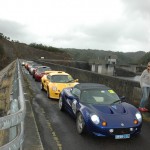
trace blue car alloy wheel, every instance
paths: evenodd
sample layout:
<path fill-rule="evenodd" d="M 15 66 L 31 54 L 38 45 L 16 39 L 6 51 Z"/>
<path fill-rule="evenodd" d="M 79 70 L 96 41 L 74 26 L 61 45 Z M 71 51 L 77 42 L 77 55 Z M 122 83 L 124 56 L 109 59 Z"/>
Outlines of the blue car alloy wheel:
<path fill-rule="evenodd" d="M 64 109 L 62 97 L 61 95 L 59 98 L 59 110 L 63 111 Z"/>
<path fill-rule="evenodd" d="M 83 117 L 81 113 L 79 112 L 77 115 L 76 121 L 77 131 L 79 134 L 83 134 L 85 130 L 85 122 Z"/>

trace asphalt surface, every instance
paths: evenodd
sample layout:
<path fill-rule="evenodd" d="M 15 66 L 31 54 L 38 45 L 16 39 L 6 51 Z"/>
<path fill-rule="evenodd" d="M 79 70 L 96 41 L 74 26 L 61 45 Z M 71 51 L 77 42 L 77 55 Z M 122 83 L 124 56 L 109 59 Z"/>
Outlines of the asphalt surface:
<path fill-rule="evenodd" d="M 31 103 L 32 104 L 33 95 L 30 93 L 32 92 L 29 88 L 29 86 L 27 80 L 25 80 L 27 79 L 23 80 L 23 87 L 25 99 L 26 109 L 26 114 L 24 124 L 24 135 L 23 150 L 44 150 L 43 145 L 41 141 L 40 135 L 38 131 L 38 128 L 36 123 L 35 118 L 32 107 Z"/>
<path fill-rule="evenodd" d="M 25 149 L 29 150 L 32 149 L 41 150 L 42 148 L 45 150 L 102 150 L 100 149 L 107 150 L 150 150 L 150 113 L 143 114 L 144 119 L 141 134 L 137 136 L 130 139 L 118 140 L 111 138 L 97 137 L 86 134 L 82 136 L 77 133 L 76 128 L 75 120 L 70 117 L 66 112 L 59 111 L 58 104 L 58 100 L 47 99 L 46 92 L 40 90 L 40 83 L 34 81 L 31 75 L 23 68 L 24 75 L 27 80 L 29 84 L 27 88 L 31 89 L 33 93 L 33 96 L 29 98 L 32 99 L 32 102 L 27 100 L 26 102 L 27 106 L 27 114 L 25 122 L 25 141 L 24 143 Z M 27 93 L 26 95 L 31 95 L 31 93 L 29 94 Z M 29 148 L 30 146 L 31 144 L 31 148 Z M 31 107 L 32 104 L 32 109 Z"/>

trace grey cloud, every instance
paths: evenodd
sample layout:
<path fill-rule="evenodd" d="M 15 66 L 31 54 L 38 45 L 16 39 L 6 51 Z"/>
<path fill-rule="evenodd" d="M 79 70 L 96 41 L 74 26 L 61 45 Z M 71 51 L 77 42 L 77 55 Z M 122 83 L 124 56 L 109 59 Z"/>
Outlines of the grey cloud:
<path fill-rule="evenodd" d="M 3 20 L 0 19 L 0 33 L 3 33 L 5 36 L 10 37 L 11 40 L 17 40 L 17 41 L 29 44 L 29 43 L 36 42 L 38 38 L 38 36 L 28 31 L 26 26 L 24 25 L 13 21 Z"/>
<path fill-rule="evenodd" d="M 0 32 L 9 37 L 13 39 L 19 39 L 24 33 L 24 28 L 26 27 L 16 22 L 4 20 L 0 20 Z"/>
<path fill-rule="evenodd" d="M 90 35 L 93 40 L 97 40 L 105 43 L 106 41 L 106 43 L 111 42 L 116 42 L 121 35 L 122 30 L 120 29 L 122 28 L 120 24 L 112 23 L 101 23 L 103 24 L 99 24 L 93 27 L 88 27 L 84 29 L 83 29 L 86 33 Z"/>
<path fill-rule="evenodd" d="M 143 0 L 145 1 L 141 0 L 122 0 L 126 6 L 126 10 L 125 8 L 126 13 L 130 13 L 128 14 L 132 15 L 136 13 L 138 13 L 140 16 L 140 14 L 144 17 L 148 17 L 149 19 L 150 15 L 150 11 L 149 7 L 150 5 L 150 1 L 148 0 Z"/>
<path fill-rule="evenodd" d="M 67 33 L 63 35 L 59 36 L 55 36 L 53 40 L 54 40 L 55 43 L 59 43 L 64 44 L 65 47 L 87 48 L 91 48 L 108 50 L 115 50 L 120 51 L 124 50 L 122 46 L 120 45 L 131 47 L 136 47 L 138 42 L 138 47 L 139 45 L 142 50 L 142 44 L 145 49 L 145 45 L 147 45 L 149 39 L 149 35 L 147 32 L 149 26 L 145 23 L 147 22 L 142 22 L 141 19 L 130 20 L 122 19 L 118 20 L 120 21 L 114 22 L 106 22 L 92 26 L 84 25 L 77 26 L 73 28 Z M 129 50 L 132 51 L 133 49 Z M 145 44 L 144 46 L 143 43 Z"/>
<path fill-rule="evenodd" d="M 129 22 L 128 26 L 126 26 L 125 30 L 124 28 L 124 32 L 123 34 L 126 39 L 132 39 L 136 41 L 141 43 L 142 42 L 149 42 L 149 29 L 148 24 L 147 26 L 144 22 L 144 25 L 142 22 L 135 20 L 137 21 L 131 22 Z"/>

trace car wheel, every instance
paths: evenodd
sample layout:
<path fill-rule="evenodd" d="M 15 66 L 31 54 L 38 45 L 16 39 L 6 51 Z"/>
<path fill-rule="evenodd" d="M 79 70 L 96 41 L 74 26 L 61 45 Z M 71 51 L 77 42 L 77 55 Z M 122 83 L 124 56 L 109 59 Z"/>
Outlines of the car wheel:
<path fill-rule="evenodd" d="M 41 85 L 41 90 L 44 91 L 44 86 L 42 82 Z"/>
<path fill-rule="evenodd" d="M 79 134 L 83 134 L 85 129 L 85 122 L 83 117 L 81 113 L 78 113 L 77 116 L 76 123 L 77 131 Z"/>
<path fill-rule="evenodd" d="M 62 96 L 60 96 L 59 99 L 59 110 L 62 111 L 64 110 L 63 101 L 62 100 Z"/>

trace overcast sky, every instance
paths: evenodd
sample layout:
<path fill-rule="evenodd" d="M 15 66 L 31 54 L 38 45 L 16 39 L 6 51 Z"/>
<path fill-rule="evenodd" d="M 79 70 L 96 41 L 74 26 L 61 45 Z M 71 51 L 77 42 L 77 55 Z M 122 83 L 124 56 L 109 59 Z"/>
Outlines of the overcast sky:
<path fill-rule="evenodd" d="M 0 32 L 9 37 L 13 40 L 17 40 L 21 42 L 29 44 L 34 42 L 38 44 L 42 43 L 43 45 L 52 46 L 60 48 L 68 48 L 89 49 L 108 50 L 124 52 L 132 52 L 141 51 L 141 50 L 146 52 L 150 51 L 150 0 L 5 0 L 1 0 L 0 5 Z"/>

